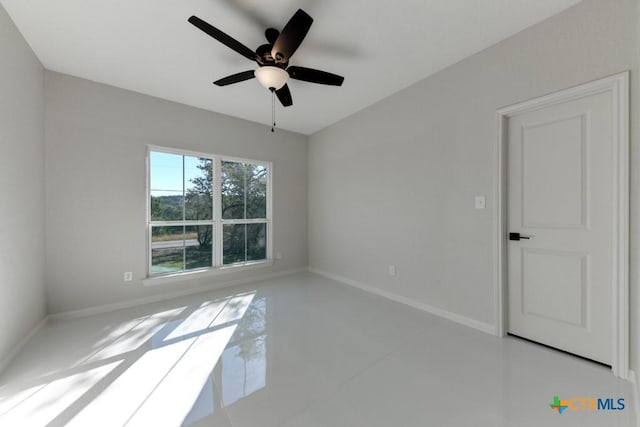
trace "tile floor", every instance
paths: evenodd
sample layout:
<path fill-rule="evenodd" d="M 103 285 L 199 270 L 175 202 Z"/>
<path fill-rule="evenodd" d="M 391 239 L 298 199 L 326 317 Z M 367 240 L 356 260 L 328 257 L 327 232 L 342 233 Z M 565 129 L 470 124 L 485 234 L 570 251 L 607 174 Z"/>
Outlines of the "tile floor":
<path fill-rule="evenodd" d="M 81 319 L 51 322 L 34 337 L 0 378 L 0 426 L 214 426 L 227 427 L 384 426 L 634 426 L 631 385 L 614 377 L 607 368 L 514 338 L 500 339 L 310 274 L 301 274 Z M 574 397 L 624 397 L 626 408 L 621 411 L 566 411 L 562 416 L 548 407 L 556 395 L 563 399 Z"/>

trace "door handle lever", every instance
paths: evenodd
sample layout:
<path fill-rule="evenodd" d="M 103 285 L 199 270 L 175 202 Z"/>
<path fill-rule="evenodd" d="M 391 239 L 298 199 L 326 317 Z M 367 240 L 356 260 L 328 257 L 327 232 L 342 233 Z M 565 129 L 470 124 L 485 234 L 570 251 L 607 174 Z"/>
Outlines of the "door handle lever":
<path fill-rule="evenodd" d="M 525 239 L 529 239 L 534 236 L 529 236 L 521 235 L 520 233 L 516 232 L 510 232 L 509 235 L 509 240 L 516 241 L 522 240 Z"/>

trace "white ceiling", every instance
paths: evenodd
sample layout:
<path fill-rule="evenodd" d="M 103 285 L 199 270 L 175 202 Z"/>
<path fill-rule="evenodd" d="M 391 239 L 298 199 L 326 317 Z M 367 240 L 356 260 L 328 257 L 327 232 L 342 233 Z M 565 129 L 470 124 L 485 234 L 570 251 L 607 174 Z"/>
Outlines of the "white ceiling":
<path fill-rule="evenodd" d="M 575 4 L 581 0 L 404 0 L 393 2 L 378 0 L 193 0 L 0 0 L 44 66 L 48 69 L 233 116 L 267 124 L 271 114 L 271 95 L 254 80 L 222 88 L 212 85 L 213 81 L 225 76 L 253 68 L 255 64 L 222 45 L 187 22 L 190 15 L 196 15 L 253 49 L 264 43 L 264 28 L 269 25 L 280 30 L 298 8 L 304 9 L 316 20 L 305 40 L 289 64 L 321 69 L 346 76 L 343 87 L 322 86 L 293 80 L 289 84 L 295 105 L 277 110 L 278 127 L 309 135 L 468 56 L 477 52 Z"/>

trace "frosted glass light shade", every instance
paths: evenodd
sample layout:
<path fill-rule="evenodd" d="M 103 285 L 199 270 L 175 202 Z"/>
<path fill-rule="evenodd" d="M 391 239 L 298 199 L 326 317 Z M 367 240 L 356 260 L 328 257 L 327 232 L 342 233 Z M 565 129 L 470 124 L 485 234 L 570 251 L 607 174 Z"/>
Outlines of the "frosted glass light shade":
<path fill-rule="evenodd" d="M 287 72 L 281 68 L 273 66 L 264 66 L 255 70 L 255 76 L 261 85 L 267 89 L 273 88 L 277 90 L 284 86 L 289 76 Z"/>

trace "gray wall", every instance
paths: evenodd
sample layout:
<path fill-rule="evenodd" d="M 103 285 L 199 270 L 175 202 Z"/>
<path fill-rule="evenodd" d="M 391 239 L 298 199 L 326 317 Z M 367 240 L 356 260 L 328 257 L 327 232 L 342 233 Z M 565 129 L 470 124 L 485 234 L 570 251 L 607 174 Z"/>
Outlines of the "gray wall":
<path fill-rule="evenodd" d="M 214 287 L 226 281 L 307 266 L 307 195 L 307 145 L 305 136 L 284 131 L 270 132 L 268 127 L 69 76 L 46 71 L 46 152 L 47 254 L 46 271 L 49 312 L 54 313 L 183 291 L 204 286 Z M 146 268 L 146 183 L 145 160 L 147 144 L 186 149 L 202 152 L 269 161 L 273 161 L 274 225 L 273 249 L 283 253 L 283 258 L 266 270 L 227 274 L 195 281 L 146 287 L 141 284 Z M 123 283 L 124 271 L 133 271 L 134 282 Z"/>
<path fill-rule="evenodd" d="M 43 68 L 1 5 L 0 7 L 0 147 L 2 151 L 0 158 L 0 361 L 5 358 L 14 347 L 45 315 L 44 263 L 44 97 Z"/>
<path fill-rule="evenodd" d="M 631 259 L 632 337 L 634 367 L 640 367 L 638 344 L 638 254 L 640 161 L 637 112 L 638 98 L 638 13 L 636 0 L 586 1 L 408 88 L 310 137 L 309 148 L 309 254 L 311 267 L 492 325 L 495 313 L 493 255 L 495 200 L 493 173 L 495 169 L 496 112 L 498 108 L 626 70 L 632 70 L 632 134 Z M 488 207 L 484 210 L 474 210 L 474 195 L 486 195 Z M 397 277 L 386 275 L 389 263 L 397 266 Z"/>

